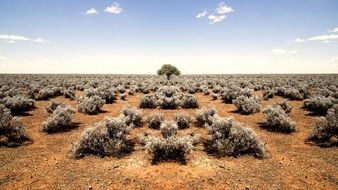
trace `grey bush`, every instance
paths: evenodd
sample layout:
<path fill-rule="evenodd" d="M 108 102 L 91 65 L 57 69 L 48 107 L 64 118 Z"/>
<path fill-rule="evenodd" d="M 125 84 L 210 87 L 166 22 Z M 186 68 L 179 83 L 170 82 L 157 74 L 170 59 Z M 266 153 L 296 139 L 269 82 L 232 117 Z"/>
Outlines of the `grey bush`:
<path fill-rule="evenodd" d="M 160 130 L 162 135 L 164 138 L 168 138 L 173 136 L 177 133 L 178 127 L 177 123 L 173 121 L 164 121 L 160 126 Z"/>
<path fill-rule="evenodd" d="M 5 107 L 4 105 L 0 104 L 0 138 L 3 136 L 7 138 L 6 145 L 11 146 L 16 146 L 21 144 L 21 143 L 30 139 L 26 132 L 22 123 L 19 119 L 18 117 L 13 117 L 11 114 L 10 110 Z"/>
<path fill-rule="evenodd" d="M 126 93 L 122 93 L 121 95 L 120 93 L 120 99 L 122 100 L 126 100 L 126 96 L 127 98 Z"/>
<path fill-rule="evenodd" d="M 283 102 L 278 102 L 273 106 L 278 105 L 281 107 L 282 107 L 282 109 L 286 112 L 284 113 L 288 113 L 287 114 L 291 112 L 292 108 L 293 107 L 289 105 L 288 106 L 287 101 L 281 101 Z"/>
<path fill-rule="evenodd" d="M 71 151 L 74 158 L 78 159 L 86 155 L 91 154 L 98 155 L 102 157 L 107 156 L 114 156 L 119 157 L 130 153 L 133 149 L 133 145 L 134 145 L 133 141 L 128 138 L 130 127 L 126 125 L 125 121 L 125 117 L 118 117 L 116 118 L 107 118 L 102 122 L 101 122 L 95 127 L 86 129 L 82 134 L 80 138 L 72 147 Z"/>
<path fill-rule="evenodd" d="M 212 123 L 212 119 L 210 118 L 216 115 L 217 115 L 217 110 L 213 107 L 209 107 L 211 106 L 197 110 L 195 116 L 196 114 L 196 123 L 197 127 L 206 127 L 206 125 L 211 125 Z"/>
<path fill-rule="evenodd" d="M 327 98 L 323 96 L 316 96 L 305 100 L 304 101 L 303 107 L 310 111 L 311 111 L 317 114 L 324 115 L 326 114 L 328 109 L 332 108 L 334 104 L 333 104 L 332 100 L 334 99 L 329 97 Z"/>
<path fill-rule="evenodd" d="M 214 93 L 211 94 L 212 100 L 217 100 L 218 99 L 218 95 Z"/>
<path fill-rule="evenodd" d="M 157 103 L 154 96 L 152 95 L 145 95 L 141 100 L 139 106 L 141 108 L 156 108 L 158 104 Z"/>
<path fill-rule="evenodd" d="M 174 116 L 174 118 L 177 124 L 179 129 L 183 129 L 188 128 L 191 121 L 191 117 L 189 116 L 190 115 L 183 112 L 178 112 L 180 113 L 176 113 Z"/>
<path fill-rule="evenodd" d="M 327 146 L 338 145 L 338 140 L 337 142 L 338 136 L 338 104 L 336 104 L 336 105 L 329 109 L 326 116 L 321 118 L 319 122 L 317 122 L 315 127 L 312 131 L 308 139 L 315 142 L 319 145 Z"/>
<path fill-rule="evenodd" d="M 69 89 L 70 88 L 66 89 L 63 91 L 63 93 L 64 97 L 70 99 L 71 100 L 75 100 L 75 90 Z"/>
<path fill-rule="evenodd" d="M 89 114 L 95 114 L 99 112 L 101 107 L 105 104 L 105 100 L 102 99 L 98 96 L 95 95 L 90 97 L 82 96 L 77 100 L 78 106 L 78 110 L 80 113 Z"/>
<path fill-rule="evenodd" d="M 180 106 L 183 108 L 198 108 L 199 106 L 198 101 L 196 97 L 192 95 L 185 95 L 181 101 Z"/>
<path fill-rule="evenodd" d="M 157 129 L 159 129 L 162 122 L 164 118 L 164 115 L 161 113 L 153 113 L 149 115 L 146 120 L 147 120 L 147 124 L 148 123 L 150 128 Z"/>
<path fill-rule="evenodd" d="M 142 111 L 136 108 L 135 108 L 128 106 L 127 107 L 123 109 L 121 115 L 125 117 L 126 118 L 125 121 L 127 125 L 129 125 L 134 128 L 137 127 L 141 127 L 142 125 Z"/>
<path fill-rule="evenodd" d="M 263 99 L 266 100 L 270 99 L 274 97 L 275 93 L 273 89 L 264 89 L 263 92 Z"/>
<path fill-rule="evenodd" d="M 17 95 L 13 97 L 8 97 L 4 98 L 4 104 L 9 110 L 10 108 L 11 114 L 16 115 L 22 114 L 23 113 L 33 108 L 34 108 L 35 101 L 32 99 L 30 99 L 21 95 Z"/>
<path fill-rule="evenodd" d="M 251 97 L 247 97 L 247 96 L 242 95 L 233 100 L 234 105 L 237 107 L 238 111 L 242 114 L 251 114 L 258 113 L 260 110 L 260 100 L 255 96 Z"/>
<path fill-rule="evenodd" d="M 151 155 L 152 164 L 156 164 L 160 162 L 171 161 L 178 162 L 182 164 L 186 164 L 189 157 L 191 151 L 195 149 L 195 145 L 199 143 L 199 136 L 192 133 L 182 137 L 171 136 L 167 138 L 161 138 L 153 136 L 149 133 L 145 133 L 145 135 L 138 137 L 141 144 L 144 145 L 144 149 Z"/>
<path fill-rule="evenodd" d="M 72 121 L 74 116 L 75 111 L 69 106 L 67 105 L 60 105 L 56 107 L 56 108 L 53 112 L 42 125 L 42 131 L 49 133 L 53 133 L 68 130 L 74 128 L 74 125 Z"/>
<path fill-rule="evenodd" d="M 51 114 L 52 114 L 55 109 L 60 105 L 63 105 L 61 104 L 63 103 L 52 100 L 50 104 L 46 107 L 47 112 Z"/>
<path fill-rule="evenodd" d="M 267 106 L 263 111 L 264 114 L 266 119 L 266 127 L 271 130 L 274 130 L 287 133 L 295 132 L 297 128 L 296 125 L 296 123 L 291 120 L 287 115 L 281 106 L 277 105 L 273 106 Z"/>
<path fill-rule="evenodd" d="M 251 154 L 258 158 L 262 158 L 266 156 L 266 148 L 264 144 L 259 140 L 255 132 L 248 128 L 243 127 L 236 121 L 232 118 L 225 118 L 213 117 L 213 121 L 212 125 L 207 127 L 209 133 L 209 137 L 204 143 L 204 147 L 207 153 L 218 157 L 227 155 L 228 156 L 238 156 L 244 154 Z"/>

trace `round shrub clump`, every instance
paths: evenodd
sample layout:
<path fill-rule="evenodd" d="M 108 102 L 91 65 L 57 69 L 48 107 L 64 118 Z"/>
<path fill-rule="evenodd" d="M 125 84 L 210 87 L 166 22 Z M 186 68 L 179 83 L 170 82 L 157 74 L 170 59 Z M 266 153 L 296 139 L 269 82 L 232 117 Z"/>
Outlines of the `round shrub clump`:
<path fill-rule="evenodd" d="M 265 116 L 266 120 L 266 126 L 268 129 L 283 132 L 288 133 L 295 132 L 297 128 L 296 125 L 296 123 L 291 120 L 285 112 L 281 106 L 277 105 L 273 106 L 267 106 L 264 110 L 263 112 Z"/>
<path fill-rule="evenodd" d="M 260 111 L 260 100 L 255 96 L 250 97 L 244 96 L 243 95 L 238 97 L 234 100 L 233 101 L 234 104 L 237 108 L 238 112 L 242 113 L 240 114 L 245 114 L 245 115 L 257 113 Z"/>
<path fill-rule="evenodd" d="M 176 113 L 174 116 L 174 117 L 179 129 L 184 129 L 188 128 L 191 121 L 191 117 L 187 114 L 183 112 L 179 112 L 181 113 Z"/>
<path fill-rule="evenodd" d="M 318 144 L 319 145 L 325 146 L 329 146 L 338 145 L 338 104 L 336 104 L 333 108 L 329 109 L 326 116 L 321 118 L 319 122 L 317 122 L 315 127 L 312 131 L 308 139 Z"/>
<path fill-rule="evenodd" d="M 98 155 L 102 157 L 107 156 L 113 156 L 118 157 L 126 155 L 130 153 L 133 149 L 133 145 L 134 145 L 133 141 L 128 138 L 130 127 L 126 125 L 124 117 L 119 117 L 115 118 L 105 118 L 105 120 L 97 125 L 97 126 L 93 128 L 89 128 L 84 131 L 77 142 L 73 144 L 71 152 L 74 158 L 78 159 L 86 155 L 91 154 Z"/>
<path fill-rule="evenodd" d="M 212 120 L 211 118 L 216 115 L 217 115 L 217 110 L 213 107 L 209 107 L 211 106 L 197 110 L 195 116 L 196 114 L 196 125 L 199 127 L 205 127 L 212 124 Z"/>
<path fill-rule="evenodd" d="M 212 125 L 208 126 L 207 129 L 209 133 L 209 138 L 204 142 L 204 147 L 207 153 L 218 157 L 225 156 L 232 156 L 236 157 L 245 154 L 251 154 L 258 158 L 262 158 L 266 156 L 266 149 L 265 145 L 259 140 L 255 132 L 248 128 L 243 127 L 236 121 L 232 118 L 222 118 L 215 116 L 217 117 L 213 117 L 213 121 Z"/>
<path fill-rule="evenodd" d="M 152 95 L 145 95 L 141 100 L 139 106 L 141 108 L 156 108 L 157 106 L 157 101 L 156 101 L 154 96 Z"/>
<path fill-rule="evenodd" d="M 96 114 L 100 111 L 101 107 L 105 104 L 105 100 L 101 98 L 100 97 L 95 95 L 90 97 L 82 96 L 77 100 L 78 106 L 78 110 L 80 113 L 89 114 Z"/>
<path fill-rule="evenodd" d="M 72 121 L 74 116 L 75 112 L 70 106 L 66 105 L 60 105 L 56 107 L 56 108 L 53 112 L 42 125 L 42 131 L 49 133 L 54 133 L 56 132 L 68 130 L 74 128 L 74 125 Z"/>
<path fill-rule="evenodd" d="M 149 115 L 146 120 L 149 125 L 149 127 L 155 129 L 159 129 L 162 122 L 164 118 L 164 115 L 161 113 L 153 113 Z"/>

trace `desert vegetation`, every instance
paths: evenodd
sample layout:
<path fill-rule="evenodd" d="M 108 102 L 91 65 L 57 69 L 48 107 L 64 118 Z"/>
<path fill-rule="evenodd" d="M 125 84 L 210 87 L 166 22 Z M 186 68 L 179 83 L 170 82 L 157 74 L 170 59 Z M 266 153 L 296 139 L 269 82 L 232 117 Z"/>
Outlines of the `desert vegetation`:
<path fill-rule="evenodd" d="M 105 171 L 100 163 L 119 172 L 123 176 L 134 175 L 126 171 L 151 172 L 163 167 L 170 171 L 173 167 L 186 168 L 188 172 L 215 171 L 233 168 L 226 174 L 222 173 L 228 177 L 236 171 L 244 175 L 246 167 L 251 172 L 260 171 L 264 173 L 263 168 L 273 174 L 282 167 L 292 170 L 286 163 L 291 163 L 288 159 L 297 160 L 294 167 L 300 164 L 309 166 L 308 155 L 326 167 L 333 166 L 316 156 L 328 154 L 331 163 L 335 162 L 335 150 L 337 146 L 337 101 L 338 84 L 336 75 L 182 75 L 165 73 L 158 75 L 19 75 L 1 75 L 0 88 L 0 151 L 4 154 L 14 156 L 14 152 L 20 151 L 22 158 L 31 156 L 38 160 L 44 160 L 45 155 L 47 160 L 60 159 L 63 167 L 73 171 L 85 171 L 84 167 L 91 164 Z M 313 170 L 309 171 L 305 168 L 299 169 L 303 172 L 319 171 Z"/>

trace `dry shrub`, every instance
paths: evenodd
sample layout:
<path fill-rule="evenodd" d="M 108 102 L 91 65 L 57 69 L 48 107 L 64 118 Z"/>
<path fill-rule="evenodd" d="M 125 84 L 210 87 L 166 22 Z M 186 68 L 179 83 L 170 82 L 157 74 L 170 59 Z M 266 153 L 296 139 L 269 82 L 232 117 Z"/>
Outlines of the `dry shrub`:
<path fill-rule="evenodd" d="M 113 156 L 118 157 L 126 155 L 130 153 L 133 149 L 134 144 L 132 140 L 128 139 L 128 136 L 130 128 L 128 125 L 126 125 L 125 117 L 119 117 L 115 118 L 107 118 L 102 122 L 101 122 L 95 127 L 86 129 L 82 134 L 80 138 L 72 147 L 72 154 L 74 158 L 78 159 L 86 155 L 91 154 L 98 155 L 102 157 L 107 156 Z"/>
<path fill-rule="evenodd" d="M 161 124 L 160 129 L 161 133 L 164 138 L 168 138 L 173 136 L 176 135 L 178 128 L 178 126 L 176 122 L 172 121 L 165 121 Z"/>
<path fill-rule="evenodd" d="M 176 113 L 174 116 L 174 117 L 179 129 L 184 129 L 188 128 L 191 121 L 191 117 L 189 116 L 190 115 L 183 112 L 178 112 L 180 113 Z"/>
<path fill-rule="evenodd" d="M 266 125 L 267 129 L 275 131 L 279 131 L 281 132 L 288 133 L 295 132 L 297 128 L 296 125 L 296 123 L 291 120 L 285 112 L 282 107 L 278 105 L 273 105 L 275 106 L 268 106 L 265 108 L 263 112 L 265 116 L 266 120 Z"/>
<path fill-rule="evenodd" d="M 220 118 L 216 116 L 212 118 L 214 120 L 211 126 L 208 126 L 207 128 L 209 132 L 209 138 L 205 141 L 204 145 L 206 152 L 210 154 L 218 157 L 223 156 L 234 156 L 236 157 L 240 155 L 247 154 L 251 154 L 256 157 L 261 158 L 265 157 L 266 153 L 266 148 L 264 144 L 259 140 L 255 132 L 248 128 L 243 127 L 236 121 L 232 118 Z"/>
<path fill-rule="evenodd" d="M 162 122 L 164 118 L 164 117 L 163 113 L 151 113 L 147 118 L 146 120 L 149 125 L 149 127 L 155 129 L 159 129 Z"/>
<path fill-rule="evenodd" d="M 6 138 L 5 145 L 10 146 L 16 146 L 22 144 L 22 142 L 29 140 L 29 138 L 26 132 L 22 123 L 19 119 L 18 117 L 13 117 L 11 114 L 10 110 L 5 107 L 4 105 L 0 104 L 0 139 L 2 136 Z"/>
<path fill-rule="evenodd" d="M 152 95 L 145 95 L 141 100 L 139 106 L 141 108 L 156 108 L 158 104 L 157 105 L 157 101 L 156 101 L 154 96 Z"/>
<path fill-rule="evenodd" d="M 121 115 L 125 117 L 125 121 L 127 125 L 132 125 L 130 126 L 134 128 L 137 127 L 141 127 L 142 125 L 142 111 L 139 109 L 128 106 L 129 107 L 124 108 L 122 111 Z"/>
<path fill-rule="evenodd" d="M 318 122 L 317 122 L 315 127 L 312 131 L 308 139 L 315 142 L 319 145 L 326 146 L 338 145 L 338 104 L 336 104 L 333 108 L 329 109 L 326 116 L 321 118 L 322 119 Z"/>
<path fill-rule="evenodd" d="M 53 112 L 42 125 L 42 131 L 49 133 L 53 133 L 62 131 L 66 131 L 71 129 L 74 128 L 74 125 L 72 121 L 74 116 L 75 111 L 69 106 L 67 105 L 60 105 L 56 107 L 56 108 Z"/>
<path fill-rule="evenodd" d="M 196 123 L 197 127 L 206 127 L 206 125 L 211 125 L 212 123 L 211 117 L 215 115 L 217 115 L 217 110 L 213 107 L 208 106 L 210 107 L 205 107 L 196 111 Z"/>
<path fill-rule="evenodd" d="M 260 111 L 260 100 L 255 96 L 249 97 L 241 95 L 234 100 L 233 101 L 234 104 L 237 108 L 238 112 L 242 113 L 240 114 L 245 114 L 245 115 L 257 113 Z"/>
<path fill-rule="evenodd" d="M 34 106 L 35 101 L 32 99 L 30 99 L 21 95 L 17 95 L 13 97 L 8 97 L 4 98 L 4 104 L 9 110 L 10 108 L 11 114 L 16 115 L 22 114 L 23 113 L 35 107 Z"/>
<path fill-rule="evenodd" d="M 82 96 L 77 100 L 78 106 L 78 110 L 80 113 L 89 114 L 96 114 L 100 111 L 101 107 L 105 104 L 105 100 L 101 98 L 98 96 L 95 95 L 90 97 Z"/>
<path fill-rule="evenodd" d="M 327 98 L 323 96 L 317 96 L 304 100 L 304 105 L 302 106 L 308 110 L 320 115 L 324 115 L 328 112 L 326 111 L 332 107 L 333 107 L 334 103 L 332 102 L 333 98 L 329 97 Z"/>
<path fill-rule="evenodd" d="M 51 114 L 52 112 L 53 114 L 53 112 L 59 105 L 63 105 L 61 104 L 63 103 L 59 102 L 52 100 L 50 104 L 46 107 L 47 112 Z"/>

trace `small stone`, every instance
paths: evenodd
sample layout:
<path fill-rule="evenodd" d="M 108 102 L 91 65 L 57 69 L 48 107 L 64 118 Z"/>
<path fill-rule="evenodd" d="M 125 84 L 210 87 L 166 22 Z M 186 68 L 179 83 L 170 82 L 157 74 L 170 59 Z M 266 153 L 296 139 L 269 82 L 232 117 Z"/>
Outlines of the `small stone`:
<path fill-rule="evenodd" d="M 249 186 L 246 186 L 245 189 L 248 190 L 250 189 Z"/>
<path fill-rule="evenodd" d="M 231 183 L 227 182 L 225 183 L 228 185 Z"/>
<path fill-rule="evenodd" d="M 88 189 L 93 189 L 93 187 L 92 186 L 88 186 Z"/>
<path fill-rule="evenodd" d="M 58 162 L 55 162 L 55 164 L 58 164 Z"/>
<path fill-rule="evenodd" d="M 282 164 L 282 161 L 280 161 L 280 164 Z"/>

